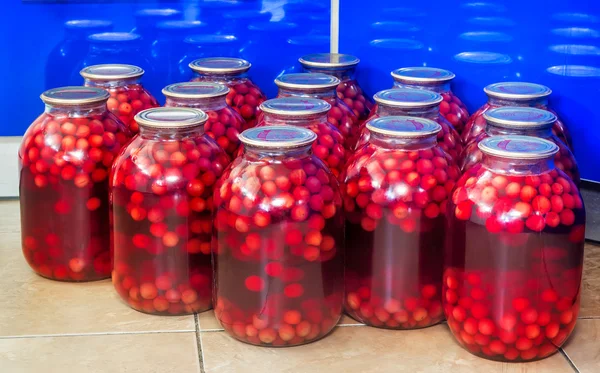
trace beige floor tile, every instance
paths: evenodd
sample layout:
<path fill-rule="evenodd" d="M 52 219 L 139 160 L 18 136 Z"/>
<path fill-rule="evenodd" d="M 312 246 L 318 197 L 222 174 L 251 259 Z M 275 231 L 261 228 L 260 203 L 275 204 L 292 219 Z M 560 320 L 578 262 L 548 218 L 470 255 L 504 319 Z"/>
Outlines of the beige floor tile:
<path fill-rule="evenodd" d="M 455 343 L 444 324 L 429 328 L 415 331 L 390 331 L 365 327 L 337 327 L 332 334 L 321 340 L 312 344 L 293 348 L 263 348 L 249 345 L 236 341 L 223 332 L 209 332 L 201 333 L 205 369 L 207 373 L 236 372 L 252 373 L 256 372 L 309 373 L 324 372 L 365 373 L 369 372 L 386 373 L 456 372 L 461 373 L 563 373 L 573 371 L 566 359 L 560 354 L 556 354 L 542 361 L 523 364 L 498 363 L 476 357 L 464 350 Z"/>
<path fill-rule="evenodd" d="M 580 317 L 600 317 L 600 246 L 587 243 L 585 248 L 584 271 L 582 285 L 581 308 Z"/>
<path fill-rule="evenodd" d="M 163 333 L 116 335 L 0 339 L 0 371 L 8 373 L 63 373 L 67 372 L 120 373 L 200 373 L 197 345 L 195 333 Z"/>
<path fill-rule="evenodd" d="M 12 231 L 0 222 L 0 287 L 2 295 L 0 299 L 0 336 L 14 336 L 52 334 L 68 334 L 151 331 L 195 331 L 193 316 L 175 317 L 162 317 L 147 315 L 133 310 L 120 300 L 113 288 L 110 280 L 79 284 L 58 282 L 45 279 L 32 272 L 23 257 L 21 252 L 18 213 L 18 202 L 0 202 L 0 218 L 11 213 L 16 221 L 17 231 Z"/>
<path fill-rule="evenodd" d="M 600 372 L 600 319 L 588 320 L 583 319 L 578 321 L 574 334 L 567 342 L 563 348 L 578 370 L 582 373 L 596 373 Z"/>

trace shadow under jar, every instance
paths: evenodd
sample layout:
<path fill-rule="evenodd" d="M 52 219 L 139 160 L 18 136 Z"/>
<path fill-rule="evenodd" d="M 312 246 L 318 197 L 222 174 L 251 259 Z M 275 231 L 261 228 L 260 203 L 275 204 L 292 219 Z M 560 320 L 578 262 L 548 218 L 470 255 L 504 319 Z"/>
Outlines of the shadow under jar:
<path fill-rule="evenodd" d="M 346 151 L 343 144 L 343 135 L 332 125 L 327 120 L 327 114 L 331 107 L 331 105 L 324 101 L 319 99 L 290 97 L 285 98 L 278 98 L 265 101 L 261 106 L 262 115 L 258 123 L 257 127 L 279 125 L 286 125 L 306 128 L 312 131 L 317 135 L 317 139 L 312 145 L 313 154 L 324 162 L 337 179 L 339 178 L 346 161 Z"/>
<path fill-rule="evenodd" d="M 342 203 L 337 180 L 320 159 L 312 154 L 311 144 L 318 138 L 311 130 L 287 126 L 270 126 L 245 130 L 241 136 L 245 152 L 234 161 L 219 181 L 214 195 L 215 209 L 213 248 L 215 316 L 227 332 L 235 338 L 250 344 L 266 346 L 294 346 L 316 341 L 331 331 L 341 317 L 343 296 L 343 226 Z"/>
<path fill-rule="evenodd" d="M 165 107 L 185 107 L 199 109 L 205 112 L 208 116 L 208 120 L 204 126 L 204 130 L 207 135 L 214 139 L 219 146 L 224 149 L 228 155 L 232 160 L 237 155 L 240 144 L 239 135 L 245 124 L 244 120 L 226 101 L 226 96 L 232 90 L 223 84 L 207 82 L 188 82 L 172 84 L 166 87 L 162 91 L 166 98 Z"/>
<path fill-rule="evenodd" d="M 454 127 L 444 118 L 440 112 L 440 105 L 443 101 L 442 96 L 436 92 L 418 89 L 408 88 L 395 88 L 381 91 L 375 94 L 374 97 L 376 104 L 370 115 L 369 120 L 361 127 L 359 140 L 356 148 L 358 149 L 369 141 L 370 133 L 366 126 L 370 119 L 374 118 L 390 116 L 406 116 L 422 118 L 433 120 L 441 126 L 441 130 L 437 134 L 438 145 L 458 162 L 458 160 L 463 148 L 461 139 Z"/>
<path fill-rule="evenodd" d="M 489 137 L 478 144 L 484 156 L 482 162 L 468 170 L 458 182 L 448 207 L 449 224 L 444 267 L 444 309 L 452 334 L 462 346 L 477 356 L 500 361 L 530 361 L 548 357 L 560 348 L 572 332 L 579 312 L 585 230 L 585 212 L 580 194 L 575 184 L 561 171 L 555 168 L 553 160 L 558 148 L 553 142 L 534 137 L 510 135 Z M 543 186 L 551 186 L 550 195 Z"/>
<path fill-rule="evenodd" d="M 485 130 L 486 122 L 483 114 L 488 110 L 495 108 L 506 106 L 519 106 L 532 107 L 550 111 L 555 115 L 557 114 L 548 107 L 548 98 L 552 92 L 550 88 L 539 84 L 520 82 L 504 82 L 487 85 L 484 89 L 489 101 L 471 115 L 462 133 L 463 144 L 468 144 L 478 135 Z M 558 118 L 552 128 L 553 133 L 572 150 L 572 140 L 569 131 L 563 122 Z"/>
<path fill-rule="evenodd" d="M 343 193 L 346 221 L 345 307 L 350 316 L 370 326 L 392 329 L 414 329 L 434 325 L 443 319 L 442 302 L 442 265 L 446 218 L 445 214 L 448 197 L 459 176 L 458 167 L 449 155 L 437 145 L 436 135 L 441 129 L 440 125 L 428 119 L 398 116 L 373 119 L 367 125 L 372 134 L 368 144 L 358 150 L 349 161 L 345 172 Z"/>
<path fill-rule="evenodd" d="M 205 311 L 211 308 L 212 293 L 211 244 L 212 215 L 213 205 L 212 196 L 215 183 L 229 162 L 226 153 L 202 130 L 208 116 L 200 110 L 185 108 L 155 108 L 143 111 L 136 116 L 141 131 L 126 147 L 115 162 L 111 179 L 111 204 L 113 221 L 112 232 L 114 236 L 114 269 L 112 279 L 118 293 L 132 308 L 142 312 L 161 315 L 179 315 Z"/>
<path fill-rule="evenodd" d="M 554 155 L 554 167 L 566 173 L 578 186 L 580 182 L 580 176 L 577 164 L 574 156 L 567 146 L 552 132 L 552 128 L 557 119 L 555 115 L 548 111 L 534 108 L 520 107 L 511 107 L 507 106 L 493 109 L 486 111 L 483 116 L 487 123 L 485 130 L 472 140 L 463 150 L 460 167 L 464 171 L 482 162 L 483 154 L 477 145 L 483 140 L 491 136 L 506 135 L 520 135 L 544 138 L 556 144 L 560 150 Z M 550 186 L 546 185 L 544 190 L 548 198 L 551 194 Z"/>
<path fill-rule="evenodd" d="M 19 150 L 21 231 L 23 253 L 31 268 L 40 275 L 51 279 L 65 281 L 89 281 L 108 278 L 111 272 L 109 218 L 109 204 L 108 175 L 114 159 L 131 136 L 130 130 L 105 108 L 109 95 L 104 89 L 84 87 L 65 87 L 48 90 L 40 96 L 45 105 L 45 112 L 36 119 L 26 132 Z"/>
<path fill-rule="evenodd" d="M 450 82 L 455 78 L 455 74 L 447 70 L 437 68 L 425 67 L 409 67 L 397 69 L 391 72 L 394 82 L 394 86 L 400 88 L 412 88 L 430 90 L 438 93 L 442 96 L 443 100 L 440 104 L 440 112 L 457 131 L 460 136 L 465 125 L 469 118 L 469 114 L 466 107 L 460 99 L 455 95 L 451 89 Z"/>
<path fill-rule="evenodd" d="M 359 120 L 350 107 L 349 107 L 336 95 L 336 87 L 340 84 L 340 80 L 334 76 L 318 73 L 296 73 L 281 75 L 275 79 L 275 83 L 278 87 L 278 98 L 285 97 L 304 97 L 321 99 L 329 103 L 332 107 L 329 112 L 327 117 L 328 121 L 341 132 L 344 137 L 344 144 L 347 150 L 352 150 L 354 147 L 358 138 L 359 130 Z"/>
<path fill-rule="evenodd" d="M 108 91 L 110 96 L 107 102 L 108 109 L 122 121 L 130 130 L 134 135 L 140 131 L 134 118 L 136 114 L 143 110 L 159 106 L 155 98 L 144 88 L 140 82 L 141 78 L 144 74 L 144 70 L 137 66 L 121 64 L 104 64 L 85 67 L 80 73 L 85 80 L 85 86 L 102 88 Z"/>
<path fill-rule="evenodd" d="M 305 55 L 298 60 L 306 72 L 313 73 L 323 73 L 337 77 L 340 81 L 336 89 L 338 97 L 350 108 L 359 119 L 361 123 L 367 119 L 373 106 L 370 98 L 365 95 L 356 78 L 356 68 L 360 60 L 354 56 L 345 54 L 329 53 L 318 53 Z"/>
<path fill-rule="evenodd" d="M 224 84 L 230 88 L 226 98 L 227 104 L 236 110 L 245 119 L 245 124 L 244 129 L 253 128 L 256 124 L 260 104 L 266 100 L 266 96 L 254 82 L 249 78 L 247 73 L 251 66 L 250 62 L 239 58 L 221 57 L 210 57 L 208 58 L 203 58 L 192 61 L 188 66 L 195 72 L 192 81 L 214 82 Z"/>

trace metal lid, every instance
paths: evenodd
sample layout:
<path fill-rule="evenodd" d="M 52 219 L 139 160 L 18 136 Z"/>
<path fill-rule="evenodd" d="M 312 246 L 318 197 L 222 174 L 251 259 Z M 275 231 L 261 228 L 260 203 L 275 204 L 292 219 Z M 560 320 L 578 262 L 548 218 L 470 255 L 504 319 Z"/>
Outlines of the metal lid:
<path fill-rule="evenodd" d="M 511 42 L 514 38 L 508 34 L 502 32 L 488 31 L 469 31 L 471 32 L 466 32 L 459 35 L 459 38 L 463 40 L 475 42 Z"/>
<path fill-rule="evenodd" d="M 406 51 L 410 51 L 419 50 L 424 48 L 424 44 L 416 40 L 408 39 L 398 39 L 393 38 L 389 39 L 376 39 L 369 42 L 372 47 L 383 49 L 388 49 Z"/>
<path fill-rule="evenodd" d="M 137 114 L 134 119 L 140 126 L 156 128 L 185 128 L 203 125 L 208 119 L 207 114 L 203 111 L 197 109 L 187 108 L 176 108 L 158 107 L 156 108 L 146 109 Z"/>
<path fill-rule="evenodd" d="M 331 53 L 316 53 L 314 54 L 310 54 L 303 56 L 299 59 L 300 64 L 306 67 L 329 68 L 333 68 L 352 67 L 357 65 L 360 61 L 358 58 L 352 55 L 345 54 Z"/>
<path fill-rule="evenodd" d="M 511 57 L 505 54 L 483 51 L 479 51 L 475 52 L 462 52 L 453 56 L 454 59 L 460 62 L 479 64 L 508 64 L 512 63 Z"/>
<path fill-rule="evenodd" d="M 101 64 L 86 67 L 80 71 L 80 75 L 85 79 L 96 80 L 101 80 L 105 81 L 129 79 L 141 77 L 144 73 L 143 69 L 137 66 L 124 64 Z"/>
<path fill-rule="evenodd" d="M 431 107 L 439 105 L 443 99 L 441 95 L 432 91 L 408 88 L 389 89 L 378 92 L 374 95 L 374 100 L 379 104 L 386 106 L 411 108 L 426 107 Z"/>
<path fill-rule="evenodd" d="M 286 97 L 284 98 L 276 98 L 265 101 L 260 105 L 260 109 L 265 113 L 294 117 L 308 116 L 327 113 L 331 109 L 331 105 L 324 100 L 312 98 Z"/>
<path fill-rule="evenodd" d="M 450 81 L 455 78 L 455 74 L 447 70 L 429 67 L 405 67 L 407 68 L 402 68 L 392 71 L 391 74 L 395 81 L 407 83 L 444 83 Z"/>
<path fill-rule="evenodd" d="M 100 88 L 77 86 L 68 86 L 48 90 L 41 94 L 40 98 L 45 104 L 52 105 L 74 106 L 95 103 L 106 102 L 110 96 L 106 90 Z"/>
<path fill-rule="evenodd" d="M 548 111 L 536 108 L 522 107 L 500 107 L 486 111 L 483 115 L 485 120 L 491 125 L 508 128 L 523 129 L 535 129 L 547 127 L 550 127 L 556 122 L 557 118 L 554 114 Z"/>
<path fill-rule="evenodd" d="M 97 43 L 102 43 L 123 42 L 132 42 L 136 41 L 140 39 L 140 35 L 138 34 L 126 32 L 106 32 L 104 33 L 93 34 L 88 37 L 89 41 Z"/>
<path fill-rule="evenodd" d="M 257 127 L 246 130 L 240 134 L 240 140 L 244 145 L 269 149 L 284 148 L 296 148 L 306 146 L 311 144 L 318 138 L 314 132 L 304 128 L 289 126 L 266 126 L 264 127 Z"/>
<path fill-rule="evenodd" d="M 551 89 L 543 85 L 533 83 L 521 82 L 502 82 L 488 85 L 484 88 L 484 92 L 490 97 L 517 100 L 529 100 L 543 98 L 548 96 L 552 93 Z"/>
<path fill-rule="evenodd" d="M 106 20 L 82 19 L 77 20 L 72 20 L 66 21 L 64 25 L 68 29 L 108 29 L 112 27 L 113 23 L 112 21 Z"/>
<path fill-rule="evenodd" d="M 163 95 L 168 98 L 198 99 L 202 99 L 226 96 L 230 89 L 226 86 L 222 84 L 210 82 L 184 82 L 182 83 L 177 83 L 169 85 L 162 90 Z"/>
<path fill-rule="evenodd" d="M 202 34 L 198 35 L 193 35 L 184 39 L 185 44 L 224 44 L 236 42 L 237 38 L 233 35 L 211 34 Z"/>
<path fill-rule="evenodd" d="M 550 141 L 535 137 L 515 135 L 508 135 L 504 136 L 492 136 L 481 141 L 478 146 L 481 151 L 486 154 L 503 158 L 514 159 L 545 159 L 553 157 L 557 153 L 559 149 L 557 145 Z"/>
<path fill-rule="evenodd" d="M 250 62 L 240 58 L 222 57 L 210 57 L 208 58 L 203 58 L 192 61 L 189 66 L 193 71 L 204 74 L 237 74 L 245 72 L 249 70 L 251 66 Z"/>
<path fill-rule="evenodd" d="M 200 21 L 178 20 L 169 20 L 167 21 L 162 21 L 157 24 L 157 28 L 163 30 L 188 30 L 197 29 L 206 26 L 206 24 Z"/>
<path fill-rule="evenodd" d="M 179 14 L 180 12 L 179 10 L 167 8 L 148 8 L 146 9 L 142 9 L 135 12 L 135 16 L 138 17 L 164 17 L 173 16 Z"/>
<path fill-rule="evenodd" d="M 366 126 L 371 132 L 401 138 L 422 138 L 434 136 L 441 131 L 441 126 L 437 123 L 431 120 L 423 118 L 404 116 L 389 116 L 375 118 L 367 122 Z"/>
<path fill-rule="evenodd" d="M 332 89 L 338 86 L 341 81 L 337 78 L 330 75 L 319 73 L 295 73 L 291 74 L 287 74 L 281 75 L 275 79 L 275 83 L 279 88 L 299 90 L 312 89 Z"/>

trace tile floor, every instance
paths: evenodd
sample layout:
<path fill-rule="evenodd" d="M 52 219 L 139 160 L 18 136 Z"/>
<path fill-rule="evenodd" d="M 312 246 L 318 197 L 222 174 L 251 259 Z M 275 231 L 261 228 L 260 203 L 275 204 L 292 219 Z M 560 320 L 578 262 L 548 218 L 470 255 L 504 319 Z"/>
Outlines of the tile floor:
<path fill-rule="evenodd" d="M 186 317 L 156 317 L 134 311 L 119 300 L 109 280 L 83 284 L 58 283 L 41 278 L 30 271 L 21 254 L 19 227 L 19 209 L 17 201 L 1 201 L 0 209 L 0 373 L 88 373 L 126 373 L 270 372 L 328 372 L 394 372 L 525 373 L 600 372 L 600 246 L 587 245 L 581 314 L 575 333 L 560 352 L 545 360 L 523 364 L 497 363 L 475 357 L 456 345 L 445 324 L 417 331 L 388 331 L 366 327 L 345 316 L 331 335 L 315 343 L 294 348 L 279 349 L 254 347 L 232 340 L 217 324 L 211 312 Z"/>

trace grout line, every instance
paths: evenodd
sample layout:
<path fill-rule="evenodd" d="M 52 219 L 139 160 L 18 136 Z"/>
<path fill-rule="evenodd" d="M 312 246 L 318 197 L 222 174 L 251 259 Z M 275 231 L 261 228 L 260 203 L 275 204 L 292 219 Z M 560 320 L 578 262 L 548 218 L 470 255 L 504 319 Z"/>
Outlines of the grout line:
<path fill-rule="evenodd" d="M 202 340 L 200 330 L 198 314 L 194 312 L 194 316 L 195 330 L 196 338 L 198 354 L 198 358 L 200 370 L 200 373 L 205 373 L 204 364 L 204 353 L 202 347 Z"/>
<path fill-rule="evenodd" d="M 330 19 L 330 53 L 339 53 L 339 8 L 340 0 L 331 0 Z"/>
<path fill-rule="evenodd" d="M 149 334 L 174 333 L 184 333 L 195 332 L 195 330 L 162 330 L 160 331 L 143 331 L 121 332 L 106 332 L 84 333 L 72 333 L 50 334 L 40 334 L 7 336 L 0 336 L 0 340 L 5 339 L 16 339 L 39 338 L 68 337 L 102 336 L 107 335 L 126 335 Z"/>
<path fill-rule="evenodd" d="M 580 373 L 579 369 L 578 369 L 574 363 L 570 358 L 566 352 L 567 351 L 564 351 L 562 347 L 558 349 L 560 350 L 559 351 L 568 362 L 569 364 L 575 372 Z"/>

